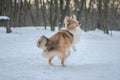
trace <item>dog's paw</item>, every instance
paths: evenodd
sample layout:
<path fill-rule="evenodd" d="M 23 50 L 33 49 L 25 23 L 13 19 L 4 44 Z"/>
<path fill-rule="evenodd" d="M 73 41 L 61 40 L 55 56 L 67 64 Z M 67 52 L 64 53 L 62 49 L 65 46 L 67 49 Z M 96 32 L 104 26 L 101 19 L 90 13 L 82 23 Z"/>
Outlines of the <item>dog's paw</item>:
<path fill-rule="evenodd" d="M 74 51 L 77 51 L 77 48 L 76 50 L 75 46 L 72 47 Z"/>

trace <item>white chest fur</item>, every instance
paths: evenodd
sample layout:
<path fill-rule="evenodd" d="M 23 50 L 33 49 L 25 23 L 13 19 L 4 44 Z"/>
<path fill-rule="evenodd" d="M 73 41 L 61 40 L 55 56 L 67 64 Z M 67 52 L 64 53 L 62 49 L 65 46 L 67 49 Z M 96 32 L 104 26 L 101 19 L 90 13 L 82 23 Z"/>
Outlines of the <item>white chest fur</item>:
<path fill-rule="evenodd" d="M 74 40 L 73 45 L 74 45 L 78 42 L 80 41 L 81 30 L 78 26 L 76 30 L 70 30 L 70 31 L 73 35 L 74 36 Z"/>

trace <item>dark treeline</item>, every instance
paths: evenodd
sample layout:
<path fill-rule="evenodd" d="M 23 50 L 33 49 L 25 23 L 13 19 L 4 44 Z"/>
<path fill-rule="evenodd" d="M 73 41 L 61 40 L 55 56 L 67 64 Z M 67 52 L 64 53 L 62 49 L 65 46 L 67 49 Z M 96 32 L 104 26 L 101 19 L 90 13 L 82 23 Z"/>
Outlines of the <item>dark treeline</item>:
<path fill-rule="evenodd" d="M 58 25 L 59 29 L 64 26 L 64 20 L 65 16 L 69 16 L 73 14 L 74 14 L 78 17 L 76 18 L 82 23 L 81 28 L 86 31 L 89 30 L 93 30 L 97 28 L 101 29 L 106 33 L 108 33 L 110 29 L 111 30 L 120 30 L 120 0 L 0 0 L 0 15 L 2 15 L 9 16 L 11 19 L 11 26 L 15 27 L 16 26 L 44 26 L 46 29 L 46 26 L 50 26 L 52 31 L 53 29 L 54 31 L 54 27 Z"/>

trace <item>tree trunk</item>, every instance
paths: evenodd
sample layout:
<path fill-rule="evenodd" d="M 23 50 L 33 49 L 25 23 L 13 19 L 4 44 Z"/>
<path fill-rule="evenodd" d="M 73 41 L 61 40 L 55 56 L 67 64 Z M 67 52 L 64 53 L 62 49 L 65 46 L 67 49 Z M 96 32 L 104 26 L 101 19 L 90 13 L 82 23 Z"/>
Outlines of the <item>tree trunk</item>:
<path fill-rule="evenodd" d="M 53 0 L 51 0 L 50 3 L 50 21 L 51 31 L 54 31 L 53 18 Z"/>
<path fill-rule="evenodd" d="M 39 23 L 39 0 L 35 0 L 36 13 L 36 24 L 38 27 Z"/>
<path fill-rule="evenodd" d="M 108 17 L 108 14 L 109 16 L 108 11 L 108 6 L 109 0 L 105 0 L 103 1 L 104 3 L 104 16 L 105 20 L 104 18 L 105 22 L 104 20 L 105 24 L 104 22 L 105 26 L 104 31 L 106 34 L 109 34 L 108 23 L 108 19 L 107 21 Z"/>
<path fill-rule="evenodd" d="M 6 31 L 7 33 L 11 33 L 12 32 L 10 24 L 10 21 L 7 21 L 6 26 Z"/>
<path fill-rule="evenodd" d="M 45 1 L 44 0 L 40 0 L 41 5 L 41 9 L 43 17 L 43 23 L 45 24 L 43 24 L 46 30 L 46 24 L 47 26 L 46 19 L 46 8 Z"/>
<path fill-rule="evenodd" d="M 64 4 L 64 0 L 60 0 L 60 10 L 61 16 L 60 14 L 60 19 L 59 23 L 60 21 L 59 28 L 60 29 L 61 29 L 63 25 L 63 23 L 65 16 L 67 16 L 71 13 L 69 11 L 70 5 L 69 7 L 70 3 L 71 0 L 66 0 L 66 6 Z M 65 8 L 63 7 L 65 6 Z M 68 14 L 68 12 L 69 12 L 69 13 Z"/>

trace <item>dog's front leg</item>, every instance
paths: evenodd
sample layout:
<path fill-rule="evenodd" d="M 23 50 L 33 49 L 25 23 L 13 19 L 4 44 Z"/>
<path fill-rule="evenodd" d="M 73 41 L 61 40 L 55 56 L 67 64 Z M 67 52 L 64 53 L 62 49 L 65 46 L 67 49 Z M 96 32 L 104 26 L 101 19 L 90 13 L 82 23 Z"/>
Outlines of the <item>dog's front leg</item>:
<path fill-rule="evenodd" d="M 77 51 L 77 48 L 76 50 L 75 46 L 72 47 L 74 51 Z"/>
<path fill-rule="evenodd" d="M 71 48 L 67 50 L 66 58 L 70 56 L 71 54 Z"/>

